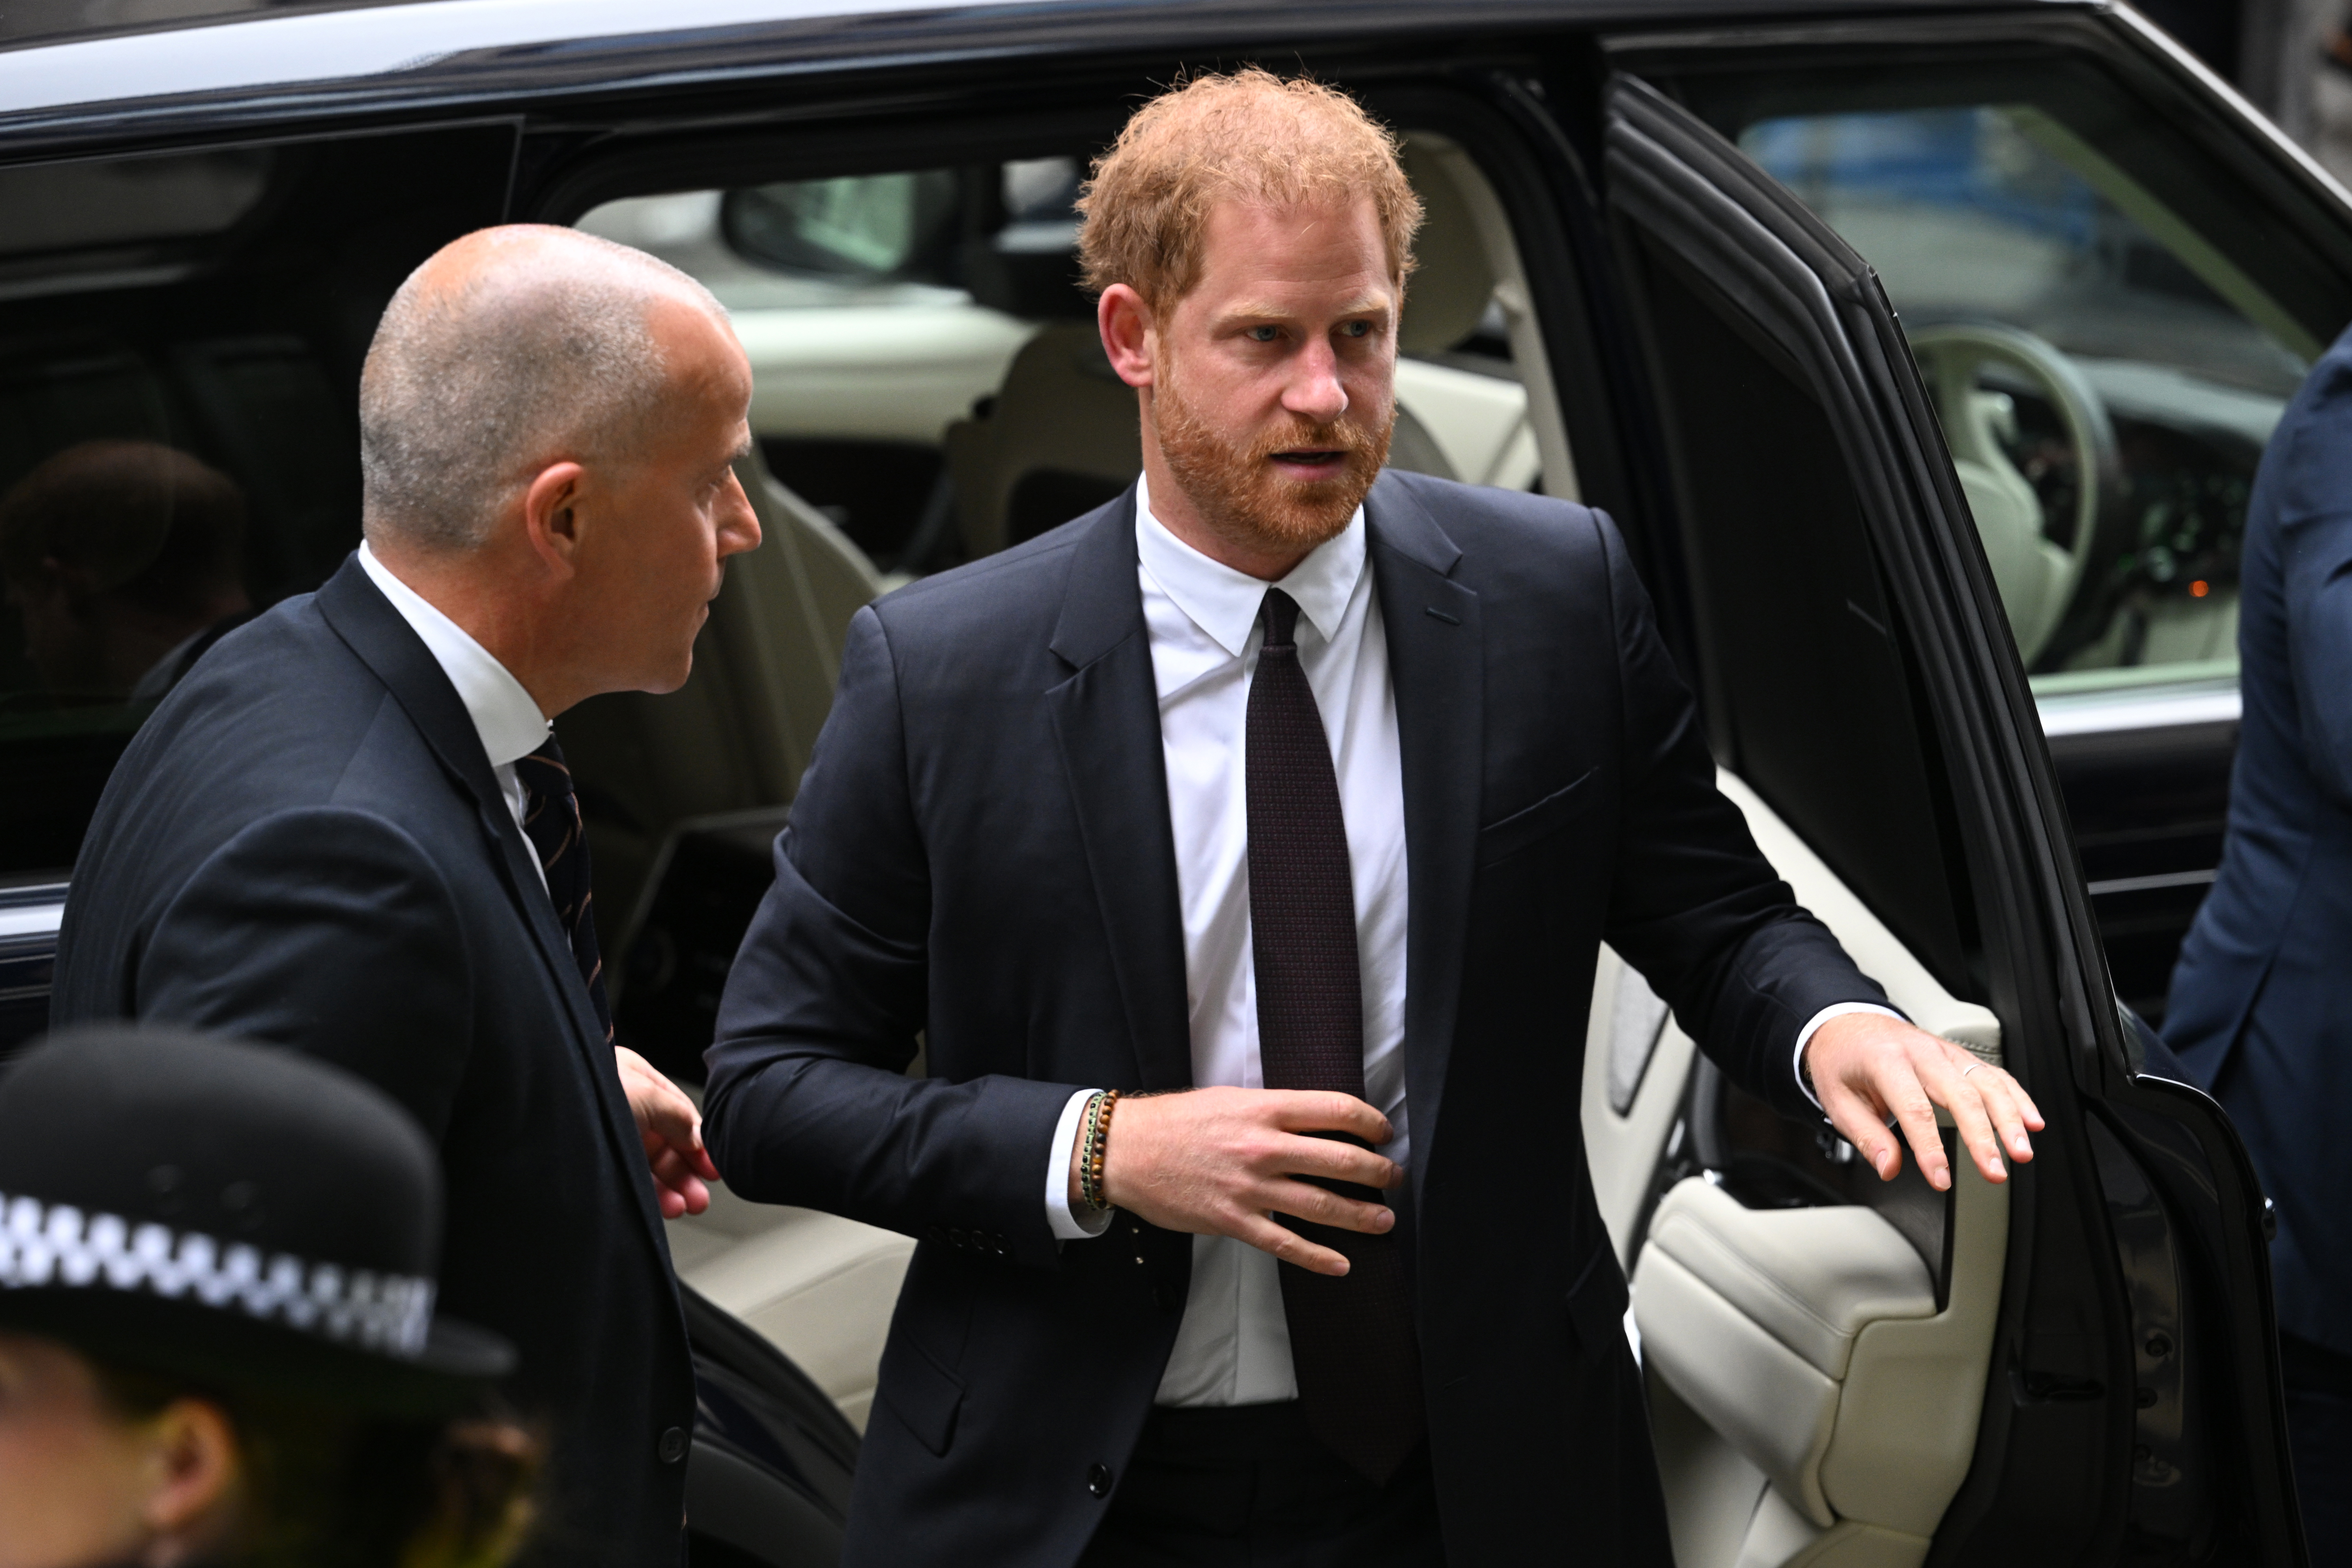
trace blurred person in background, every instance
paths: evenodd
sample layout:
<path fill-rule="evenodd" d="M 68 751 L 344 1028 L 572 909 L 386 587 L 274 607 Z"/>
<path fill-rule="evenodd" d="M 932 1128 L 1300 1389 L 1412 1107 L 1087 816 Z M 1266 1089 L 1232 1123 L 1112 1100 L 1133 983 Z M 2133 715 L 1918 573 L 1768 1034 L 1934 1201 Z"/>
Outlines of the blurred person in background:
<path fill-rule="evenodd" d="M 67 701 L 121 702 L 159 700 L 217 638 L 244 620 L 251 609 L 241 577 L 247 502 L 232 479 L 185 453 L 148 440 L 91 440 L 67 448 L 43 461 L 0 499 L 0 574 L 24 625 L 27 655 L 52 695 Z"/>
<path fill-rule="evenodd" d="M 2279 1221 L 2271 1253 L 2294 1470 L 2315 1565 L 2352 1564 L 2352 1217 L 2342 1199 L 2352 1184 L 2352 980 L 2344 959 L 2352 947 L 2352 332 L 2321 359 L 2284 413 L 2259 468 L 2246 519 L 2239 637 L 2242 710 L 2221 866 L 2180 952 L 2163 1031 L 2190 1073 L 2222 1103 L 2242 1136 Z"/>
<path fill-rule="evenodd" d="M 98 1568 L 195 1563 L 278 1568 L 490 1568 L 509 1559 L 529 1524 L 537 1443 L 484 1402 L 513 1355 L 503 1341 L 431 1311 L 443 1202 L 433 1145 L 389 1097 L 342 1072 L 280 1051 L 176 1032 L 116 1026 L 40 1047 L 0 1075 L 0 1568 Z"/>

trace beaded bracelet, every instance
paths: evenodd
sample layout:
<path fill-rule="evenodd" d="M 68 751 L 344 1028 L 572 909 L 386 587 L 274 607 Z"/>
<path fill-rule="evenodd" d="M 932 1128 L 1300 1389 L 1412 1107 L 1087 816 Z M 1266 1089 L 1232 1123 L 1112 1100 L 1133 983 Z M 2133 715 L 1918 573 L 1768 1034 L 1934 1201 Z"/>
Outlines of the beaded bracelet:
<path fill-rule="evenodd" d="M 1118 1098 L 1118 1090 L 1097 1091 L 1087 1104 L 1079 1162 L 1080 1200 L 1089 1207 L 1097 1210 L 1109 1208 L 1104 1194 L 1103 1176 L 1110 1120 Z"/>

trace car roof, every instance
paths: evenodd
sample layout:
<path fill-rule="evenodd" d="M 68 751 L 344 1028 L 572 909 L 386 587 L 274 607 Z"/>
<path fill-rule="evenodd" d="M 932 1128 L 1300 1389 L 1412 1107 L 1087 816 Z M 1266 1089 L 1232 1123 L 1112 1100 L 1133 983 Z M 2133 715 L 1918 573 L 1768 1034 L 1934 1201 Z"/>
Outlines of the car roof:
<path fill-rule="evenodd" d="M 1119 49 L 1160 50 L 1433 35 L 1450 39 L 1541 26 L 1639 26 L 2052 6 L 2065 0 L 187 0 L 168 22 L 138 27 L 111 21 L 125 10 L 108 0 L 76 0 L 59 6 L 11 8 L 0 24 L 0 160 L 47 142 L 278 119 L 515 103 L 620 89 L 659 89 L 840 69 Z"/>

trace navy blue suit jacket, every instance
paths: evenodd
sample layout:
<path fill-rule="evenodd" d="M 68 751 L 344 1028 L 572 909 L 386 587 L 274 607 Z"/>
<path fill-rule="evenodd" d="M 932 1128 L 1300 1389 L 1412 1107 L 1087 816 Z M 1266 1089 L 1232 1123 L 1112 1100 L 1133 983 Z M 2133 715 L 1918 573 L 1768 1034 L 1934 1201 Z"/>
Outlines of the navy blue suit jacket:
<path fill-rule="evenodd" d="M 53 1004 L 56 1026 L 129 1016 L 192 1026 L 300 1049 L 373 1080 L 414 1112 L 441 1148 L 447 1202 L 439 1285 L 443 1309 L 509 1337 L 520 1353 L 511 1397 L 551 1429 L 553 1491 L 543 1512 L 541 1561 L 638 1566 L 679 1560 L 685 1466 L 660 1459 L 660 1434 L 694 1426 L 693 1370 L 650 1175 L 603 1030 L 469 715 L 430 652 L 352 558 L 315 595 L 289 599 L 214 647 L 148 720 L 109 781 L 80 856 L 64 914 Z"/>
<path fill-rule="evenodd" d="M 1118 1216 L 1104 1238 L 1056 1245 L 1042 1192 L 1055 1120 L 1076 1086 L 1171 1089 L 1192 1083 L 1185 963 L 1157 700 L 1139 594 L 1132 494 L 1020 548 L 908 587 L 858 614 L 834 707 L 776 853 L 777 881 L 751 928 L 722 1003 L 708 1103 L 713 1153 L 739 1194 L 828 1210 L 919 1237 L 890 1331 L 854 1497 L 845 1563 L 1066 1566 L 1079 1555 L 1106 1507 L 1089 1479 L 1122 1468 L 1152 1401 L 1185 1302 L 1192 1239 Z M 1370 550 L 1398 704 L 1409 870 L 1407 1073 L 1414 1151 L 1399 1212 L 1415 1285 L 1435 1473 L 1451 1556 L 1468 1563 L 1563 1558 L 1664 1564 L 1670 1557 L 1638 1375 L 1621 1327 L 1626 1291 L 1587 1178 L 1578 1124 L 1582 1049 L 1597 943 L 1614 942 L 1735 1077 L 1792 1113 L 1811 1114 L 1790 1060 L 1801 1025 L 1830 1002 L 1884 999 L 1775 877 L 1713 781 L 1713 762 L 1613 526 L 1580 506 L 1391 471 L 1368 500 Z M 929 1077 L 903 1077 L 923 1032 Z"/>
<path fill-rule="evenodd" d="M 2250 503 L 2242 561 L 2239 637 L 2243 712 L 2221 868 L 2185 942 L 2173 980 L 2163 1032 L 2193 1075 L 2222 1102 L 2243 1136 L 2280 1218 L 2272 1255 L 2280 1326 L 2300 1336 L 2352 1354 L 2352 1213 L 2343 1202 L 2352 1184 L 2352 331 L 2325 354 L 2287 409 L 2263 458 Z"/>

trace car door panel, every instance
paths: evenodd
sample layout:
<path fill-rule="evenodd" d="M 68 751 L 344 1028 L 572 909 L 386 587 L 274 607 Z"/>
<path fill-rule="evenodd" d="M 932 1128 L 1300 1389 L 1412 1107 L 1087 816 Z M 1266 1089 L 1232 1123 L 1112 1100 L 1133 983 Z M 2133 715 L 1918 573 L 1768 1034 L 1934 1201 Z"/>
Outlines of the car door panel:
<path fill-rule="evenodd" d="M 1907 1561 L 2100 1559 L 2159 1520 L 2132 1477 L 2135 1304 L 2103 1175 L 2116 1163 L 2088 1113 L 2134 1092 L 2119 1025 L 2088 1000 L 2111 992 L 2049 763 L 1982 552 L 1900 328 L 1872 271 L 1834 233 L 1714 132 L 1641 82 L 1619 75 L 1605 89 L 1607 202 L 1660 416 L 1698 634 L 1690 648 L 1718 754 L 1950 998 L 1981 1011 L 1948 1030 L 1973 1048 L 2000 1050 L 2052 1116 L 2033 1163 L 2009 1189 L 1964 1184 L 1943 1215 L 1949 1271 L 1932 1319 L 1889 1319 L 1863 1331 L 1894 1343 L 1937 1322 L 1968 1325 L 1965 1377 L 1883 1398 L 1850 1366 L 1855 1436 L 1884 1423 L 1862 1466 L 1838 1466 L 1815 1433 L 1822 1386 L 1759 1425 L 1760 1391 L 1702 1382 L 1726 1357 L 1680 1344 L 1706 1314 L 1719 1333 L 1772 1336 L 1682 1258 L 1637 1253 L 1635 1312 L 1653 1369 L 1662 1461 L 1670 1487 L 1716 1486 L 1717 1500 L 1676 1505 L 1717 1561 L 1788 1562 L 1900 1550 Z M 2293 1561 L 2290 1484 L 2271 1437 L 2276 1408 L 2259 1383 L 2246 1398 L 2205 1405 L 2209 1444 L 2259 1449 L 2228 1506 L 2194 1522 L 2195 1541 L 2230 1531 L 2259 1554 Z M 2263 1361 L 2268 1306 L 2213 1269 L 2205 1278 L 2218 1309 L 2175 1352 L 2210 1367 Z M 1775 627 L 1844 626 L 1837 661 L 1802 665 L 1769 645 Z M 1876 800 L 1839 798 L 1813 754 L 1826 748 L 1843 765 L 1880 768 Z M 2227 1225 L 2189 1244 L 2189 1206 L 2164 1207 L 2177 1253 L 2228 1250 Z M 1909 837 L 1884 824 L 1874 843 L 1851 818 L 1875 806 L 1911 814 Z M 1837 727 L 1786 712 L 1797 692 L 1845 714 Z M 1685 1104 L 1732 1093 L 1699 1063 Z M 1664 1284 L 1654 1345 L 1642 1289 L 1645 1272 Z M 1668 1188 L 1657 1211 L 1686 1232 L 1698 1219 Z M 1779 1189 L 1801 1205 L 1826 1168 Z M 1920 1239 L 1937 1234 L 1890 1208 L 1886 1223 Z M 1793 1139 L 1777 1134 L 1782 1165 L 1808 1163 Z M 1958 1402 L 1972 1410 L 1964 1426 L 1935 1431 Z M 1885 660 L 1877 686 L 1846 665 Z M 1741 422 L 1774 429 L 1779 455 Z M 1970 1201 L 1998 1192 L 1999 1218 Z M 1864 962 L 1895 975 L 1883 950 Z"/>
<path fill-rule="evenodd" d="M 1851 1161 L 1831 1177 L 1862 1184 L 1799 1206 L 1754 1206 L 1753 1184 L 1727 1178 L 1727 1158 L 1688 1176 L 1664 1146 L 1672 1115 L 1705 1115 L 1678 1094 L 1692 1057 L 1684 1051 L 1652 1061 L 1630 1116 L 1614 1113 L 1608 1097 L 1609 1049 L 1588 1047 L 1585 1104 L 1598 1197 L 1607 1194 L 1602 1171 L 1637 1153 L 1633 1127 L 1642 1126 L 1662 1196 L 1643 1228 L 1633 1279 L 1637 1337 L 1653 1380 L 1656 1434 L 1684 1568 L 1834 1560 L 1916 1564 L 1924 1559 L 1938 1519 L 1969 1469 L 1992 1348 L 2007 1244 L 2008 1194 L 1964 1164 L 1931 1254 L 1866 1203 L 1879 1184 Z M 1991 1061 L 2000 1059 L 2000 1024 L 1988 1008 L 1951 996 L 1752 790 L 1727 773 L 1718 779 L 1776 869 L 1909 1016 Z M 1645 987 L 1609 952 L 1587 1039 L 1601 1047 L 1624 1020 L 1636 1037 L 1653 1018 Z"/>

